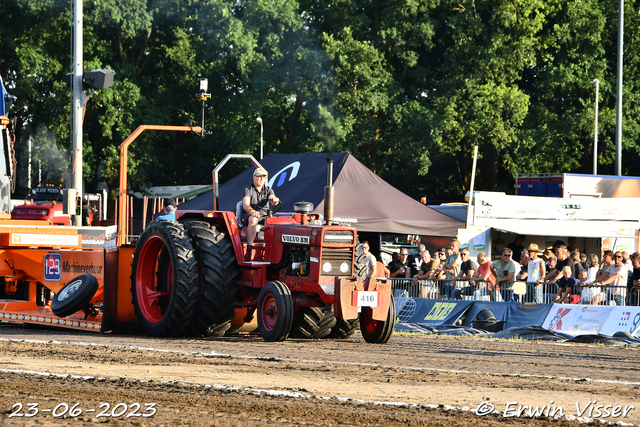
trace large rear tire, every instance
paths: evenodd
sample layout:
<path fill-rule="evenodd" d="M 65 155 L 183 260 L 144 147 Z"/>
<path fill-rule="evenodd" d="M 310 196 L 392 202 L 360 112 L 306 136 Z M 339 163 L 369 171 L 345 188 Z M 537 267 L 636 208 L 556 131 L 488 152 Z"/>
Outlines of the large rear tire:
<path fill-rule="evenodd" d="M 196 314 L 192 321 L 192 331 L 195 335 L 216 336 L 222 336 L 230 326 L 230 322 L 235 315 L 234 310 L 240 288 L 237 282 L 240 271 L 231 240 L 222 226 L 202 221 L 187 221 L 182 223 L 191 238 L 197 262 L 198 278 L 198 288 L 196 300 Z"/>
<path fill-rule="evenodd" d="M 389 309 L 386 321 L 379 321 L 372 319 L 372 310 L 368 307 L 363 307 L 359 316 L 360 318 L 361 333 L 366 342 L 377 344 L 383 344 L 388 342 L 393 332 L 396 318 L 395 303 L 394 299 L 391 298 Z"/>
<path fill-rule="evenodd" d="M 288 337 L 292 327 L 293 319 L 293 303 L 289 289 L 284 283 L 277 281 L 273 281 L 266 284 L 261 290 L 259 295 L 257 304 L 258 326 L 261 335 L 264 340 L 269 342 L 282 341 Z"/>
<path fill-rule="evenodd" d="M 151 336 L 182 336 L 188 333 L 188 329 L 195 311 L 197 283 L 197 272 L 191 241 L 182 225 L 173 221 L 154 221 L 142 232 L 134 253 L 131 278 L 132 284 L 131 288 L 135 313 L 142 331 Z M 164 264 L 165 255 L 169 264 Z"/>
<path fill-rule="evenodd" d="M 354 334 L 360 326 L 360 322 L 358 318 L 352 320 L 343 320 L 341 319 L 337 320 L 336 324 L 331 331 L 330 338 L 344 339 L 348 338 Z"/>
<path fill-rule="evenodd" d="M 336 319 L 332 311 L 326 312 L 321 307 L 301 307 L 296 310 L 294 314 L 293 324 L 290 336 L 297 338 L 319 339 L 327 337 L 331 332 L 332 328 L 336 325 Z"/>

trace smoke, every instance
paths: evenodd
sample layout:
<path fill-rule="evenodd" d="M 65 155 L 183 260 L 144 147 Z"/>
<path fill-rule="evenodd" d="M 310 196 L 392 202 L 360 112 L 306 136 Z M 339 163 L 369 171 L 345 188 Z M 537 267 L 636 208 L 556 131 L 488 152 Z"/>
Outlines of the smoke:
<path fill-rule="evenodd" d="M 57 142 L 55 134 L 47 130 L 43 127 L 38 127 L 34 133 L 24 135 L 19 142 L 16 142 L 15 150 L 18 157 L 19 179 L 19 186 L 23 188 L 29 188 L 29 138 L 31 141 L 31 188 L 43 184 L 63 185 L 70 180 L 69 163 L 69 155 L 67 149 L 60 147 Z"/>

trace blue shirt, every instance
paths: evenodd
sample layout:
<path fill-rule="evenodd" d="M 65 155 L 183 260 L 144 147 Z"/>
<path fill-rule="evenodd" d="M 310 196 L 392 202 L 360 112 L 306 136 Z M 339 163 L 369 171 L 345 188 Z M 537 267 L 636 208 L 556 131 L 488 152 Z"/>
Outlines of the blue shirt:
<path fill-rule="evenodd" d="M 158 220 L 169 220 L 176 221 L 175 212 L 171 212 L 164 215 L 159 216 L 155 219 Z"/>

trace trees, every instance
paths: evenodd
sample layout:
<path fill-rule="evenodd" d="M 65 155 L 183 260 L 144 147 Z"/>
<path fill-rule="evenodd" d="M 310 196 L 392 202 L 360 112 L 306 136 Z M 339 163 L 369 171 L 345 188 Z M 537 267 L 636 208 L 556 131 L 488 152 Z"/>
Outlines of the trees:
<path fill-rule="evenodd" d="M 266 152 L 349 151 L 386 180 L 414 197 L 459 198 L 467 191 L 474 144 L 480 146 L 478 189 L 509 191 L 516 172 L 591 172 L 593 136 L 594 78 L 601 80 L 600 147 L 601 172 L 613 173 L 613 144 L 615 132 L 615 54 L 617 39 L 617 5 L 599 0 L 462 0 L 328 0 L 245 0 L 98 0 L 84 3 L 85 69 L 112 68 L 117 72 L 113 88 L 99 91 L 88 101 L 84 126 L 85 179 L 90 189 L 101 161 L 105 164 L 104 176 L 113 183 L 117 177 L 118 146 L 139 124 L 199 124 L 200 105 L 194 98 L 200 76 L 208 78 L 212 99 L 206 103 L 205 128 L 211 133 L 201 139 L 185 134 L 146 133 L 131 151 L 130 173 L 133 186 L 209 182 L 212 166 L 228 152 L 259 153 L 258 115 L 264 120 Z M 31 111 L 20 139 L 23 146 L 28 132 L 38 147 L 35 157 L 45 160 L 45 168 L 58 170 L 68 157 L 70 93 L 63 80 L 70 67 L 70 10 L 65 2 L 51 0 L 9 0 L 0 5 L 0 12 L 13 23 L 0 32 L 0 72 L 11 90 Z M 640 157 L 637 141 L 640 129 L 636 120 L 638 73 L 638 15 L 633 4 L 626 6 L 624 143 L 626 172 L 633 173 L 632 162 Z"/>

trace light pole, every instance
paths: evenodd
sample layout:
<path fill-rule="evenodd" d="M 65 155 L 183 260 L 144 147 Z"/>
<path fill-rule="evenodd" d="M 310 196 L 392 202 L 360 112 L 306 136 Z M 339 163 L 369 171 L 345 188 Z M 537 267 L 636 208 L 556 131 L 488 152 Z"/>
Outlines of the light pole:
<path fill-rule="evenodd" d="M 598 107 L 599 89 L 599 85 L 600 81 L 598 79 L 594 79 L 592 83 L 596 84 L 595 110 L 595 125 L 594 134 L 593 157 L 593 174 L 597 176 L 597 153 L 598 131 Z"/>
<path fill-rule="evenodd" d="M 263 157 L 263 122 L 261 118 L 259 116 L 256 120 L 259 124 L 260 122 L 260 158 L 262 161 Z"/>

